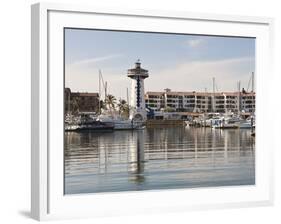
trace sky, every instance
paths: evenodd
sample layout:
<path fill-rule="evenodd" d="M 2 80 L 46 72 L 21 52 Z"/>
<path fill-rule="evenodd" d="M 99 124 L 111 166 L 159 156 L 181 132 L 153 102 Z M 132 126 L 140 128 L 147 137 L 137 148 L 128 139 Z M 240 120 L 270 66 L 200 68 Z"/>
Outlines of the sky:
<path fill-rule="evenodd" d="M 82 92 L 98 92 L 99 88 L 98 79 L 99 70 L 101 70 L 104 79 L 108 84 L 108 93 L 114 95 L 117 99 L 121 98 L 126 99 L 127 87 L 130 92 L 131 80 L 127 76 L 127 69 L 134 67 L 134 63 L 140 58 L 142 68 L 149 70 L 149 76 L 145 81 L 145 91 L 162 91 L 166 88 L 170 88 L 173 91 L 212 91 L 212 78 L 214 77 L 216 81 L 216 90 L 220 92 L 227 91 L 237 91 L 237 82 L 241 81 L 241 88 L 250 89 L 249 82 L 252 72 L 255 72 L 255 38 L 210 36 L 182 34 L 145 33 L 141 32 L 130 32 L 99 30 L 73 29 L 67 28 L 65 31 L 65 87 L 69 87 L 73 92 L 77 91 Z"/>

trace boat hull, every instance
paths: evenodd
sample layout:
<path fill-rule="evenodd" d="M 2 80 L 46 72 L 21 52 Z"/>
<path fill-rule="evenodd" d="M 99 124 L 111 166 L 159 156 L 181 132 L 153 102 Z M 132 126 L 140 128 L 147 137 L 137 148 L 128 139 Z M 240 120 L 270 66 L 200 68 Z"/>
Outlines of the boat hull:
<path fill-rule="evenodd" d="M 101 122 L 87 122 L 83 123 L 75 125 L 69 125 L 69 124 L 65 126 L 65 131 L 78 131 L 76 132 L 83 131 L 113 131 L 114 127 L 114 125 L 112 124 L 108 124 Z"/>

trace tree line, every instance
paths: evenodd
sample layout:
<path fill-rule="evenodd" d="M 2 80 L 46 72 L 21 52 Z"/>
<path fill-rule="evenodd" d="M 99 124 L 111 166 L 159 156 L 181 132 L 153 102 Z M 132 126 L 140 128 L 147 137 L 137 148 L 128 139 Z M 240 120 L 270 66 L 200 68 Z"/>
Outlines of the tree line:
<path fill-rule="evenodd" d="M 130 111 L 129 105 L 127 101 L 123 99 L 119 99 L 118 102 L 114 95 L 108 94 L 104 100 L 100 100 L 100 102 L 97 101 L 97 105 L 94 107 L 92 112 L 96 112 L 97 114 L 101 111 L 118 112 L 120 116 L 127 117 L 129 117 L 129 109 Z M 66 108 L 66 112 L 69 112 L 73 114 L 77 114 L 82 111 L 81 110 L 81 99 L 79 96 L 75 96 L 68 100 Z"/>

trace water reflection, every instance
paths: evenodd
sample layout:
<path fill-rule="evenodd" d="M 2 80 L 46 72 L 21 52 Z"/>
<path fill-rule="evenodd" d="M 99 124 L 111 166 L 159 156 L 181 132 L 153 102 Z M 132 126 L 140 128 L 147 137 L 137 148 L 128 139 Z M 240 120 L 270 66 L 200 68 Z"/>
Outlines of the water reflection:
<path fill-rule="evenodd" d="M 87 132 L 79 133 L 69 132 L 65 133 L 65 193 L 84 193 L 141 190 L 195 187 L 255 184 L 255 142 L 249 130 L 214 130 L 206 128 L 163 127 L 161 128 L 148 128 L 144 130 L 132 131 L 118 131 L 107 133 Z"/>
<path fill-rule="evenodd" d="M 129 179 L 137 183 L 141 183 L 144 182 L 145 178 L 143 173 L 144 171 L 144 161 L 145 163 L 144 156 L 144 135 L 143 130 L 139 130 L 139 131 L 132 132 L 132 137 L 131 146 L 128 151 L 129 153 L 129 173 L 131 174 Z"/>

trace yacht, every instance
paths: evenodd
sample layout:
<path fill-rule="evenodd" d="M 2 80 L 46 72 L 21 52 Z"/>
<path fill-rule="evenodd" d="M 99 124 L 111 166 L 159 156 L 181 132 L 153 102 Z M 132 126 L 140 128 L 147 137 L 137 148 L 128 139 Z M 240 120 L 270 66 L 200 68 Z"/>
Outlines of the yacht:
<path fill-rule="evenodd" d="M 80 125 L 74 124 L 65 123 L 65 131 L 74 131 L 78 130 L 79 126 Z"/>
<path fill-rule="evenodd" d="M 97 131 L 95 130 L 102 131 L 112 131 L 114 128 L 114 124 L 107 123 L 99 121 L 92 117 L 87 114 L 81 114 L 76 116 L 70 115 L 72 116 L 66 116 L 65 123 L 65 131 Z"/>
<path fill-rule="evenodd" d="M 80 117 L 72 115 L 73 114 L 66 114 L 65 119 L 65 123 L 64 127 L 65 131 L 75 131 L 79 128 L 80 118 Z"/>
<path fill-rule="evenodd" d="M 212 119 L 212 128 L 228 129 L 232 129 L 239 128 L 239 125 L 242 120 L 238 115 L 234 115 L 233 113 L 227 113 L 229 114 L 225 114 Z"/>
<path fill-rule="evenodd" d="M 239 123 L 239 128 L 244 129 L 248 129 L 255 128 L 254 116 L 253 118 L 252 116 L 248 118 L 247 119 L 240 122 Z"/>
<path fill-rule="evenodd" d="M 137 122 L 130 119 L 125 119 L 119 116 L 107 115 L 102 114 L 98 116 L 97 121 L 100 121 L 106 124 L 113 124 L 114 128 L 114 130 L 127 130 L 140 129 L 144 128 L 144 127 L 143 123 Z"/>
<path fill-rule="evenodd" d="M 88 121 L 80 124 L 76 131 L 113 131 L 114 127 L 114 125 L 112 124 L 99 121 Z"/>

